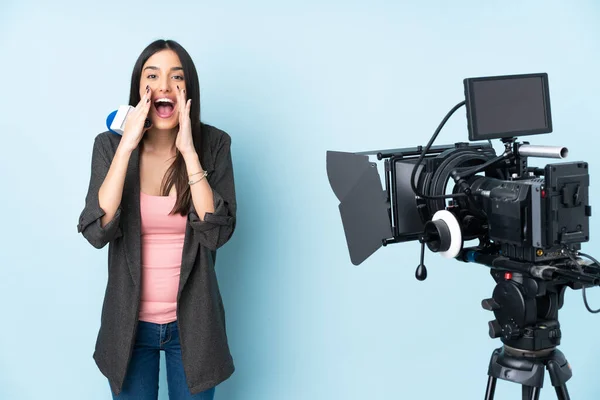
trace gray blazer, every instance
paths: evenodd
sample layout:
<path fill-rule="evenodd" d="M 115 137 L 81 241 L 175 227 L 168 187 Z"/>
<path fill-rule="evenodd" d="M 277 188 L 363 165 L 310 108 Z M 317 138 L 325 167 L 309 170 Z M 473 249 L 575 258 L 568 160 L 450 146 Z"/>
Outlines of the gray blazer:
<path fill-rule="evenodd" d="M 190 391 L 194 394 L 215 386 L 229 377 L 235 371 L 227 340 L 224 310 L 214 268 L 217 250 L 231 238 L 236 224 L 236 201 L 233 170 L 230 150 L 231 140 L 229 134 L 203 123 L 200 137 L 193 137 L 203 167 L 209 172 L 207 179 L 214 192 L 215 212 L 206 214 L 202 222 L 192 206 L 188 214 L 177 299 L 177 315 L 184 369 Z M 100 221 L 105 212 L 99 207 L 98 192 L 108 171 L 121 137 L 107 131 L 96 136 L 92 154 L 91 177 L 84 207 L 77 226 L 79 232 L 98 250 L 108 244 L 108 280 L 101 315 L 101 322 L 93 357 L 100 371 L 108 378 L 112 390 L 116 395 L 121 392 L 132 351 L 137 328 L 140 299 L 141 269 L 139 150 L 135 150 L 131 156 L 125 179 L 122 201 L 112 221 L 102 228 Z"/>

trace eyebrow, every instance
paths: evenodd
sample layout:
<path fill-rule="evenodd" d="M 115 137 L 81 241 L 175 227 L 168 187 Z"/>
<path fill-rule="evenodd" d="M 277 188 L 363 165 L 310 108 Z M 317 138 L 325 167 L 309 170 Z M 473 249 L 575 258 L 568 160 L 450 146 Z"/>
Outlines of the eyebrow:
<path fill-rule="evenodd" d="M 159 68 L 155 66 L 148 66 L 144 68 L 144 70 L 148 69 L 155 70 L 159 70 Z M 173 71 L 183 70 L 183 68 L 179 66 L 177 67 L 173 67 L 172 66 L 171 71 Z"/>

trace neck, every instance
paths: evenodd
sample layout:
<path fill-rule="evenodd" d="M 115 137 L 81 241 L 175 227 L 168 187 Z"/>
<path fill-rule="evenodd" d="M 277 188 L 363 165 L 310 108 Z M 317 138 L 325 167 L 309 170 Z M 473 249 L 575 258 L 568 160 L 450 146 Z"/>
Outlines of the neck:
<path fill-rule="evenodd" d="M 170 154 L 175 152 L 175 144 L 177 129 L 165 130 L 161 130 L 152 128 L 144 133 L 143 140 L 145 149 L 151 152 L 158 153 L 168 153 Z"/>

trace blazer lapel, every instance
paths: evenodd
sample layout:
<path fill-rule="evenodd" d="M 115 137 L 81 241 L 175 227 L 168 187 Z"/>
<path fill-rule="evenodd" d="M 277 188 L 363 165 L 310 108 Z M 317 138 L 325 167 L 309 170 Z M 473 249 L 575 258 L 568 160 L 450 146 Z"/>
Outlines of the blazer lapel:
<path fill-rule="evenodd" d="M 131 277 L 135 286 L 139 287 L 141 283 L 141 224 L 140 201 L 140 185 L 139 162 L 139 150 L 137 147 L 131 154 L 128 167 L 126 174 L 122 199 L 122 207 L 128 208 L 122 215 L 128 217 L 123 219 L 122 229 L 124 233 L 123 237 L 125 250 L 125 254 Z"/>
<path fill-rule="evenodd" d="M 189 223 L 186 226 L 186 230 L 182 257 L 182 261 L 180 275 L 180 282 L 179 293 L 183 288 L 191 272 L 193 269 L 200 245 L 193 237 L 195 234 Z M 212 187 L 211 177 L 214 171 L 211 167 L 206 168 L 208 173 L 207 178 Z M 193 202 L 190 207 L 190 212 L 196 212 Z M 209 251 L 209 255 L 213 256 L 213 264 L 216 253 Z"/>

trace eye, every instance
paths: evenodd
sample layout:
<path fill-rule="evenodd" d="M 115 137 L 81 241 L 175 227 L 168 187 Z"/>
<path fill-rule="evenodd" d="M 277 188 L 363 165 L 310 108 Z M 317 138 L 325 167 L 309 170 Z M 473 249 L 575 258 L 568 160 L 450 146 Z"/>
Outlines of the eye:
<path fill-rule="evenodd" d="M 151 74 L 147 76 L 148 79 L 152 79 L 156 78 L 156 75 L 155 74 Z"/>
<path fill-rule="evenodd" d="M 184 80 L 184 77 L 181 75 L 176 75 L 172 77 L 175 79 L 180 80 Z"/>

